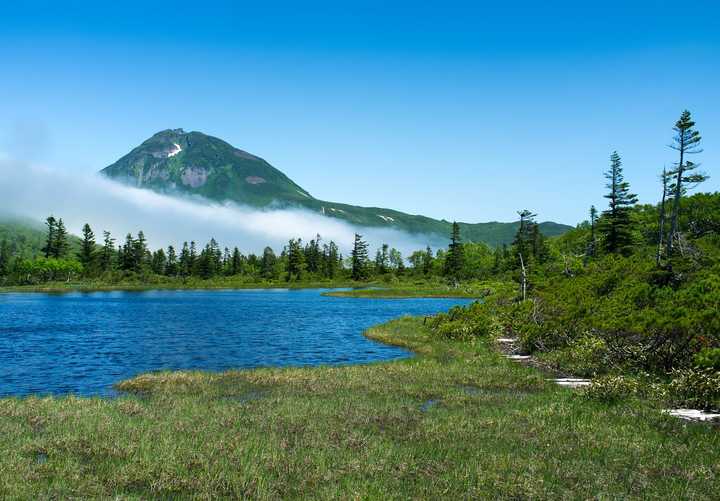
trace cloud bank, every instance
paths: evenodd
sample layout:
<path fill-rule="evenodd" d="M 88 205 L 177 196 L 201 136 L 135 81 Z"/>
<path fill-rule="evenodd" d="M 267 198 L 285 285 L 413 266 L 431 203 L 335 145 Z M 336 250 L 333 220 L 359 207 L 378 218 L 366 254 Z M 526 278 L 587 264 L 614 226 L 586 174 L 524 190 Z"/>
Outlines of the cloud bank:
<path fill-rule="evenodd" d="M 355 232 L 361 233 L 373 249 L 385 242 L 406 254 L 413 250 L 422 248 L 434 239 L 396 230 L 379 228 L 361 228 L 302 209 L 261 210 L 233 204 L 220 204 L 198 199 L 178 198 L 120 184 L 97 175 L 78 175 L 0 157 L 0 213 L 30 218 L 41 221 L 51 214 L 62 218 L 71 233 L 78 234 L 85 223 L 90 224 L 99 240 L 103 230 L 108 230 L 119 241 L 127 234 L 143 230 L 152 249 L 194 240 L 201 246 L 213 237 L 223 246 L 238 247 L 244 252 L 260 252 L 267 244 L 279 252 L 290 238 L 300 238 L 307 241 L 320 234 L 324 241 L 334 240 L 345 254 L 352 245 Z"/>

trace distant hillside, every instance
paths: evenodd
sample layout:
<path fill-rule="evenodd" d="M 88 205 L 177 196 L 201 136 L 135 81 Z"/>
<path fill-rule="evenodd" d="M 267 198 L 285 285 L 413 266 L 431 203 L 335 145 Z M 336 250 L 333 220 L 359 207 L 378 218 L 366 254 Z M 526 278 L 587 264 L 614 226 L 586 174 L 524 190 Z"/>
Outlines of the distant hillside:
<path fill-rule="evenodd" d="M 415 234 L 425 234 L 438 239 L 447 239 L 452 223 L 419 215 L 412 215 L 385 208 L 363 207 L 325 201 L 316 199 L 282 172 L 261 158 L 235 147 L 220 139 L 197 132 L 186 132 L 181 129 L 170 129 L 157 133 L 101 172 L 108 177 L 131 185 L 169 194 L 195 194 L 219 202 L 230 201 L 254 207 L 300 207 L 360 226 L 392 228 Z M 462 238 L 471 241 L 481 241 L 493 246 L 511 242 L 519 223 L 490 222 L 486 223 L 461 223 Z M 552 222 L 540 223 L 541 232 L 547 236 L 560 235 L 572 227 Z"/>
<path fill-rule="evenodd" d="M 40 255 L 45 244 L 46 233 L 44 225 L 40 222 L 29 219 L 4 216 L 0 216 L 0 242 L 7 241 L 12 253 L 21 257 L 30 258 Z M 78 237 L 69 234 L 68 239 L 70 246 L 70 250 L 73 254 L 79 249 L 80 241 Z"/>

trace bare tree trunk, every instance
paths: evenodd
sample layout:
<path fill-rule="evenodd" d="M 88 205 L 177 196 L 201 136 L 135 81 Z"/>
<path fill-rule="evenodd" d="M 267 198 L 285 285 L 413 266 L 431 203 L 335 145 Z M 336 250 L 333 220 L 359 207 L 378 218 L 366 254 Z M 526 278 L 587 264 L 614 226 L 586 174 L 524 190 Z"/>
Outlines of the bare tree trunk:
<path fill-rule="evenodd" d="M 682 179 L 683 175 L 685 146 L 684 139 L 684 132 L 680 131 L 680 144 L 679 146 L 680 156 L 674 193 L 674 200 L 672 213 L 670 230 L 667 241 L 666 255 L 670 257 L 672 250 L 673 239 L 675 238 L 677 231 L 677 222 L 678 218 L 680 201 L 682 190 Z"/>
<path fill-rule="evenodd" d="M 527 273 L 526 268 L 524 264 L 522 253 L 519 254 L 521 266 L 521 292 L 522 300 L 524 301 L 526 300 L 527 284 Z"/>
<path fill-rule="evenodd" d="M 664 235 L 664 229 L 666 214 L 666 209 L 665 209 L 667 193 L 667 174 L 665 169 L 663 169 L 663 176 L 662 180 L 663 184 L 663 190 L 662 199 L 660 207 L 659 222 L 659 228 L 658 243 L 656 259 L 656 265 L 659 266 L 661 260 L 662 250 Z"/>

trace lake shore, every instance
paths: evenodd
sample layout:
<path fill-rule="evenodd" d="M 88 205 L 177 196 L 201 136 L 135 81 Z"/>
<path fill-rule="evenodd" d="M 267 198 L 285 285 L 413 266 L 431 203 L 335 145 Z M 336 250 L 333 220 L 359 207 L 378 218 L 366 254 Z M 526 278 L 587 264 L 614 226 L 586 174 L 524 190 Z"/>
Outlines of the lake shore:
<path fill-rule="evenodd" d="M 118 384 L 127 395 L 113 400 L 92 397 L 0 399 L 0 455 L 0 498 L 66 497 L 183 498 L 201 497 L 302 498 L 327 499 L 346 497 L 398 499 L 415 498 L 607 498 L 710 499 L 720 488 L 718 468 L 719 433 L 708 426 L 683 423 L 643 401 L 614 405 L 586 401 L 575 391 L 556 386 L 538 371 L 505 360 L 488 342 L 462 343 L 439 339 L 417 318 L 406 317 L 367 330 L 368 338 L 413 350 L 419 356 L 401 361 L 353 366 L 246 370 L 222 372 L 167 372 L 142 375 Z"/>
<path fill-rule="evenodd" d="M 83 292 L 174 290 L 290 289 L 351 289 L 326 292 L 322 295 L 334 297 L 361 297 L 382 299 L 397 298 L 417 298 L 421 297 L 434 298 L 474 298 L 481 297 L 487 289 L 487 285 L 482 283 L 464 285 L 458 288 L 441 283 L 408 283 L 390 284 L 378 281 L 358 282 L 344 280 L 328 281 L 296 282 L 274 281 L 252 282 L 225 281 L 219 280 L 209 281 L 195 280 L 185 281 L 176 280 L 169 282 L 147 283 L 121 283 L 81 282 L 59 282 L 36 285 L 16 286 L 0 286 L 0 293 L 50 293 Z"/>

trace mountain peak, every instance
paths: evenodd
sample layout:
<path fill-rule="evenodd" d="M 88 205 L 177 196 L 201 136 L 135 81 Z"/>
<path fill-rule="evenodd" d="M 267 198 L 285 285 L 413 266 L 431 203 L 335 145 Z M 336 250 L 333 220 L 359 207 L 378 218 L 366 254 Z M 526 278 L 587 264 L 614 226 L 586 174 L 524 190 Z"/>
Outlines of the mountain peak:
<path fill-rule="evenodd" d="M 169 194 L 188 194 L 199 195 L 211 201 L 222 202 L 228 201 L 255 207 L 299 207 L 328 217 L 332 217 L 360 226 L 392 228 L 418 234 L 433 235 L 443 243 L 450 232 L 450 223 L 418 215 L 412 215 L 389 209 L 362 207 L 318 200 L 283 173 L 261 158 L 239 149 L 220 139 L 197 131 L 185 132 L 182 128 L 161 130 L 114 163 L 101 171 L 103 175 L 131 185 Z M 464 238 L 469 241 L 481 241 L 494 245 L 511 242 L 517 228 L 517 223 L 489 223 L 467 224 L 461 223 Z M 547 236 L 558 235 L 570 227 L 553 223 L 542 223 L 539 228 Z"/>
<path fill-rule="evenodd" d="M 181 128 L 164 130 L 156 133 L 119 160 L 101 171 L 106 176 L 134 186 L 152 189 L 156 191 L 177 194 L 196 194 L 212 200 L 223 201 L 232 201 L 253 206 L 265 206 L 279 202 L 296 202 L 301 199 L 312 199 L 309 193 L 263 159 L 237 148 L 218 138 L 194 131 L 186 132 Z"/>

